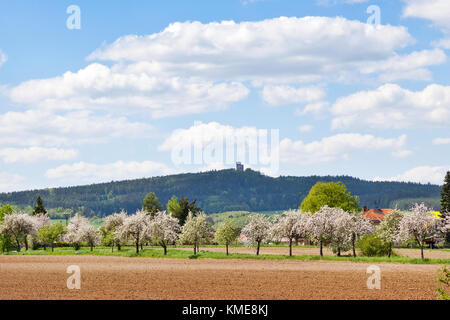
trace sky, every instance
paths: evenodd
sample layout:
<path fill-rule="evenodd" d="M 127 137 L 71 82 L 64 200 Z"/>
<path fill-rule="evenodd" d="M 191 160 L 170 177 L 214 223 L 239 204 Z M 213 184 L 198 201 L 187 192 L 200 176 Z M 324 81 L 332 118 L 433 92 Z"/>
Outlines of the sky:
<path fill-rule="evenodd" d="M 450 61 L 450 0 L 327 0 L 293 1 L 284 0 L 108 1 L 18 0 L 0 3 L 0 192 L 87 184 L 234 167 L 236 161 L 270 176 L 348 175 L 368 180 L 406 181 L 440 184 L 450 167 Z"/>

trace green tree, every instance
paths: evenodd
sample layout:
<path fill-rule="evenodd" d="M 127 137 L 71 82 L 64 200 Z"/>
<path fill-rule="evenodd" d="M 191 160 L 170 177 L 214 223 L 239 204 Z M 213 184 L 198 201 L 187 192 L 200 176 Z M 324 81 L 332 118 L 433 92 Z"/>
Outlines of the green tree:
<path fill-rule="evenodd" d="M 169 200 L 167 204 L 167 212 L 174 217 L 180 217 L 181 215 L 181 207 L 176 196 L 172 196 Z"/>
<path fill-rule="evenodd" d="M 306 198 L 304 199 L 299 208 L 304 212 L 309 212 L 314 213 L 320 210 L 324 206 L 326 205 L 332 208 L 340 208 L 347 212 L 357 211 L 359 207 L 359 196 L 352 196 L 343 183 L 341 182 L 334 183 L 334 182 L 327 183 L 321 182 L 317 182 L 311 189 Z"/>
<path fill-rule="evenodd" d="M 46 246 L 50 244 L 53 253 L 55 242 L 56 242 L 60 240 L 61 236 L 67 232 L 67 230 L 63 223 L 59 222 L 57 222 L 57 223 L 45 225 L 39 230 L 38 237 L 38 241 L 42 242 L 44 245 L 44 250 L 46 250 Z"/>
<path fill-rule="evenodd" d="M 0 233 L 0 245 L 2 253 L 11 249 L 15 247 L 12 240 L 9 234 L 5 233 Z M 13 213 L 13 208 L 9 205 L 4 205 L 0 207 L 0 225 L 3 221 L 5 216 Z"/>
<path fill-rule="evenodd" d="M 441 190 L 441 206 L 442 218 L 445 220 L 448 215 L 450 215 L 450 171 L 448 171 L 445 178 L 444 182 L 445 182 Z M 450 245 L 450 232 L 447 232 L 445 236 L 445 242 Z"/>
<path fill-rule="evenodd" d="M 144 211 L 149 212 L 152 216 L 156 213 L 162 210 L 162 206 L 160 205 L 159 201 L 154 192 L 149 192 L 145 197 L 142 203 L 142 207 Z"/>
<path fill-rule="evenodd" d="M 36 201 L 36 206 L 34 207 L 32 215 L 43 214 L 47 214 L 47 212 L 44 206 L 43 200 L 41 199 L 40 195 L 38 195 Z"/>
<path fill-rule="evenodd" d="M 172 214 L 174 217 L 179 219 L 180 223 L 180 225 L 184 225 L 185 222 L 190 212 L 195 217 L 201 210 L 196 204 L 196 199 L 195 199 L 191 202 L 189 202 L 188 198 L 184 197 L 182 197 L 179 201 L 178 203 L 180 207 L 179 211 L 175 213 L 176 215 Z"/>
<path fill-rule="evenodd" d="M 13 209 L 10 205 L 4 205 L 0 207 L 0 224 L 3 220 L 5 215 L 12 214 L 14 210 Z"/>
<path fill-rule="evenodd" d="M 218 243 L 227 245 L 226 246 L 226 255 L 229 255 L 229 251 L 228 249 L 230 244 L 234 242 L 236 240 L 240 233 L 240 229 L 234 221 L 235 220 L 229 219 L 227 219 L 221 223 L 218 228 L 215 234 L 215 238 Z"/>

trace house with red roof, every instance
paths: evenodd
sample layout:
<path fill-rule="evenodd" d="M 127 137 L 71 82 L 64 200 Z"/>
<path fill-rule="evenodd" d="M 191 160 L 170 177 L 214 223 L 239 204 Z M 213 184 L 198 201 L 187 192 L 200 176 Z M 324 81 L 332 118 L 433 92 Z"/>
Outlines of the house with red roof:
<path fill-rule="evenodd" d="M 383 221 L 386 215 L 393 211 L 393 209 L 368 209 L 365 205 L 363 208 L 363 216 L 374 224 L 378 224 L 382 221 Z"/>

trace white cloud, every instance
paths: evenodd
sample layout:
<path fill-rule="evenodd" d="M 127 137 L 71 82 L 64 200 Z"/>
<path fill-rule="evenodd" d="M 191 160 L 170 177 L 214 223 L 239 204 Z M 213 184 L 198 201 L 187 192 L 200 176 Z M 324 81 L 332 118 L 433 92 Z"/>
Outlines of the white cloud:
<path fill-rule="evenodd" d="M 433 144 L 436 145 L 441 145 L 450 144 L 450 138 L 437 138 L 433 140 Z"/>
<path fill-rule="evenodd" d="M 24 177 L 16 174 L 14 174 L 7 172 L 0 172 L 0 192 L 9 192 L 22 190 L 31 189 L 26 185 Z"/>
<path fill-rule="evenodd" d="M 412 91 L 405 89 L 395 84 L 386 84 L 375 90 L 369 91 L 363 91 L 338 99 L 332 107 L 332 112 L 335 117 L 332 121 L 332 129 L 343 129 L 359 127 L 366 127 L 375 129 L 402 128 L 447 127 L 450 122 L 450 86 L 443 86 L 435 84 L 430 85 L 421 91 Z"/>
<path fill-rule="evenodd" d="M 209 111 L 226 107 L 228 103 L 238 101 L 246 97 L 249 89 L 237 82 L 225 83 L 216 83 L 190 78 L 169 77 L 161 75 L 155 76 L 146 67 L 146 63 L 123 66 L 116 65 L 110 68 L 100 64 L 94 63 L 75 73 L 67 72 L 62 76 L 53 78 L 27 81 L 11 89 L 10 94 L 12 101 L 19 104 L 46 107 L 44 108 L 69 110 L 76 109 L 100 109 L 124 113 L 137 112 L 149 112 L 156 118 Z"/>
<path fill-rule="evenodd" d="M 8 148 L 0 149 L 0 158 L 6 163 L 15 163 L 20 162 L 29 163 L 36 162 L 44 160 L 53 161 L 73 160 L 78 154 L 77 150 L 71 149 L 44 148 L 38 147 L 31 147 L 29 148 L 22 149 L 18 148 Z"/>
<path fill-rule="evenodd" d="M 164 164 L 151 161 L 138 162 L 132 161 L 128 162 L 122 161 L 116 161 L 118 162 L 103 164 L 98 164 L 82 162 L 71 164 L 66 164 L 46 171 L 46 176 L 51 179 L 57 179 L 72 183 L 92 183 L 105 182 L 113 180 L 135 179 L 153 176 L 171 174 L 175 172 Z"/>
<path fill-rule="evenodd" d="M 293 141 L 287 138 L 280 141 L 279 149 L 280 155 L 279 161 L 287 163 L 306 164 L 310 164 L 322 162 L 328 162 L 347 157 L 349 153 L 361 150 L 368 152 L 382 150 L 389 150 L 393 152 L 398 152 L 403 149 L 406 142 L 406 135 L 391 139 L 353 133 L 347 134 L 340 134 L 324 138 L 322 140 L 305 143 L 302 141 Z M 159 151 L 171 151 L 174 149 L 184 149 L 192 147 L 194 144 L 203 148 L 214 143 L 219 139 L 221 141 L 233 141 L 244 140 L 247 136 L 248 138 L 262 130 L 255 127 L 247 127 L 237 128 L 215 122 L 205 123 L 199 123 L 187 129 L 175 130 L 159 147 Z M 224 145 L 225 149 L 225 154 L 229 152 L 234 154 L 235 144 Z M 254 148 L 260 147 L 255 143 Z"/>
<path fill-rule="evenodd" d="M 302 133 L 311 131 L 314 127 L 311 125 L 302 125 L 298 127 L 299 131 L 302 132 Z"/>
<path fill-rule="evenodd" d="M 149 68 L 158 72 L 163 72 L 180 76 L 196 76 L 212 79 L 226 79 L 240 81 L 252 80 L 255 84 L 268 83 L 306 82 L 321 79 L 340 81 L 347 80 L 359 75 L 367 64 L 382 63 L 396 57 L 400 58 L 395 52 L 415 42 L 405 27 L 398 26 L 382 25 L 377 27 L 358 21 L 351 21 L 341 17 L 332 18 L 326 17 L 281 17 L 253 22 L 237 22 L 231 21 L 213 22 L 205 24 L 198 22 L 175 22 L 161 32 L 143 36 L 131 35 L 121 37 L 111 44 L 95 50 L 88 58 L 92 60 L 147 62 Z M 365 69 L 365 76 L 369 75 Z M 378 75 L 379 70 L 373 72 Z"/>
<path fill-rule="evenodd" d="M 323 99 L 326 94 L 324 89 L 317 87 L 305 87 L 297 88 L 285 85 L 276 86 L 272 85 L 269 85 L 264 87 L 262 94 L 264 101 L 270 105 L 276 106 L 292 104 L 305 103 L 311 102 Z"/>
<path fill-rule="evenodd" d="M 325 101 L 320 101 L 318 102 L 310 103 L 306 105 L 303 109 L 301 108 L 297 108 L 295 114 L 298 116 L 303 116 L 308 114 L 312 114 L 316 116 L 318 116 L 326 112 L 329 108 L 329 103 Z"/>
<path fill-rule="evenodd" d="M 147 124 L 138 122 L 131 122 L 123 117 L 113 117 L 109 115 L 95 115 L 90 112 L 84 111 L 56 114 L 48 111 L 40 110 L 30 110 L 23 112 L 8 112 L 4 114 L 0 114 L 0 145 L 11 146 L 55 147 L 67 145 L 104 142 L 116 137 L 139 138 L 151 137 L 154 132 L 154 128 Z"/>
<path fill-rule="evenodd" d="M 411 17 L 424 19 L 432 21 L 437 27 L 442 28 L 446 30 L 450 30 L 450 2 L 446 0 L 403 0 L 406 4 L 403 10 L 403 17 Z"/>
<path fill-rule="evenodd" d="M 301 140 L 295 141 L 287 138 L 280 141 L 280 150 L 281 162 L 301 164 L 312 164 L 335 161 L 339 159 L 347 159 L 350 152 L 362 151 L 369 152 L 373 151 L 386 150 L 392 149 L 395 153 L 404 146 L 406 141 L 406 134 L 397 138 L 391 139 L 382 138 L 369 135 L 365 135 L 354 133 L 347 134 L 340 134 L 324 138 L 322 140 L 305 143 Z"/>
<path fill-rule="evenodd" d="M 7 57 L 5 53 L 0 49 L 0 67 L 7 61 Z"/>
<path fill-rule="evenodd" d="M 450 2 L 447 0 L 403 0 L 406 4 L 403 10 L 403 17 L 418 18 L 424 19 L 432 22 L 435 27 L 440 29 L 444 34 L 446 38 L 445 38 L 433 43 L 435 45 L 446 49 L 450 49 Z"/>
<path fill-rule="evenodd" d="M 373 179 L 376 181 L 391 181 L 406 182 L 427 183 L 438 184 L 442 186 L 446 172 L 450 170 L 450 166 L 434 166 L 436 167 L 428 166 L 421 166 L 412 169 L 393 177 L 387 178 L 377 177 Z"/>
<path fill-rule="evenodd" d="M 447 56 L 442 50 L 438 49 L 426 50 L 413 52 L 404 56 L 398 55 L 393 56 L 382 63 L 375 62 L 369 63 L 362 69 L 362 73 L 372 74 L 370 73 L 381 72 L 380 80 L 387 82 L 405 79 L 420 79 L 424 81 L 432 80 L 432 73 L 426 68 L 429 66 L 442 64 L 447 61 Z"/>

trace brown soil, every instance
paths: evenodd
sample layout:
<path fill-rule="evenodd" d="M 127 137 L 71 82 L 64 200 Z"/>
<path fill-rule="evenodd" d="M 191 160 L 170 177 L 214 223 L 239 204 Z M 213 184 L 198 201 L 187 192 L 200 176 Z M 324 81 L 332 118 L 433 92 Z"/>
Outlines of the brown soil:
<path fill-rule="evenodd" d="M 260 247 L 260 254 L 264 254 L 289 255 L 289 247 Z M 450 251 L 434 250 L 425 250 L 424 253 L 425 258 L 436 259 L 450 259 Z M 319 255 L 319 248 L 313 248 L 293 247 L 293 255 Z M 421 258 L 419 249 L 402 249 L 394 249 L 395 253 L 401 256 L 405 256 L 413 258 Z M 229 246 L 229 253 L 238 253 L 255 254 L 256 250 L 255 248 L 247 247 L 235 247 Z M 201 250 L 216 252 L 225 252 L 225 248 L 219 247 L 208 247 L 204 248 L 200 247 L 200 251 Z M 332 251 L 332 250 L 328 248 L 324 248 L 324 255 L 330 255 L 335 256 Z M 353 252 L 343 252 L 342 255 L 351 255 Z M 193 250 L 192 248 L 178 248 L 176 249 Z"/>
<path fill-rule="evenodd" d="M 436 299 L 436 275 L 439 265 L 377 264 L 381 269 L 382 283 L 381 290 L 368 290 L 366 284 L 367 278 L 366 269 L 370 264 L 361 263 L 326 261 L 247 260 L 215 260 L 201 259 L 197 260 L 82 256 L 0 256 L 0 299 Z M 68 265 L 78 265 L 81 269 L 81 290 L 69 290 L 66 286 L 66 280 L 70 275 L 65 272 Z"/>

